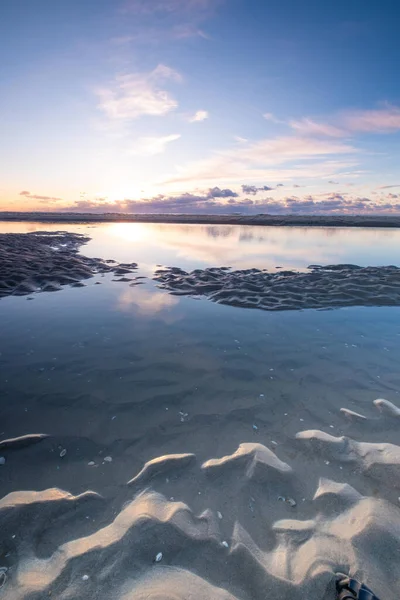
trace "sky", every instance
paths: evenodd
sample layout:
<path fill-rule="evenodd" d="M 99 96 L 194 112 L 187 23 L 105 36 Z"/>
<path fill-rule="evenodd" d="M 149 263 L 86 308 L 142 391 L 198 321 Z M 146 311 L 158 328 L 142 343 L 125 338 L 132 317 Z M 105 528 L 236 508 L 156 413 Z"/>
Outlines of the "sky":
<path fill-rule="evenodd" d="M 0 0 L 0 156 L 0 211 L 148 212 L 169 213 L 373 214 L 400 213 L 400 52 L 400 3 L 396 0 L 338 0 L 331 2 L 312 0 L 50 0 Z"/>

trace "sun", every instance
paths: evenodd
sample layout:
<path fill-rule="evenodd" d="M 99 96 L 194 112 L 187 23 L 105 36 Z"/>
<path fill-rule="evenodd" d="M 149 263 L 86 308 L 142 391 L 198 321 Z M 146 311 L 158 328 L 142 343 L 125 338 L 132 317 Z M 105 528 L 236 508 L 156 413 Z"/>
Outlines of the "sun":
<path fill-rule="evenodd" d="M 140 242 L 144 240 L 149 237 L 149 229 L 146 223 L 113 223 L 110 227 L 110 234 L 122 240 L 135 243 Z"/>

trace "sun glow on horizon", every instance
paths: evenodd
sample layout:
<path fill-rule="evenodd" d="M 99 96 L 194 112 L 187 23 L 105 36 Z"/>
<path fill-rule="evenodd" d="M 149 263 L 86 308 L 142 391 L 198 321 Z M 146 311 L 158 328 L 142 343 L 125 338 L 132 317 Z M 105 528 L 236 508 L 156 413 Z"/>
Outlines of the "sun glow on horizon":
<path fill-rule="evenodd" d="M 6 1 L 1 21 L 0 48 L 11 57 L 1 83 L 0 211 L 43 212 L 217 212 L 230 211 L 356 214 L 400 212 L 400 83 L 393 73 L 393 56 L 399 55 L 400 43 L 397 28 L 399 7 L 386 11 L 377 3 L 338 1 L 333 4 L 306 0 L 299 12 L 297 0 L 274 3 L 249 0 L 119 0 L 96 3 L 84 1 L 26 3 L 22 12 L 19 2 Z M 234 191 L 231 196 L 214 196 L 208 192 L 214 189 Z M 25 35 L 35 23 L 35 36 Z"/>
<path fill-rule="evenodd" d="M 126 242 L 126 241 L 131 242 L 135 244 L 143 241 L 149 238 L 150 231 L 146 224 L 142 223 L 114 223 L 110 226 L 109 231 L 110 235 Z"/>

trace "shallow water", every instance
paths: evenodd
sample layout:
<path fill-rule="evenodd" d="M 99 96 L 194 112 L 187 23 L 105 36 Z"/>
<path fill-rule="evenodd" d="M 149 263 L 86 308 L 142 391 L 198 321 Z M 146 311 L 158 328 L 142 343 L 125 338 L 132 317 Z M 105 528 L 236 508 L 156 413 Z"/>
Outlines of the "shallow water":
<path fill-rule="evenodd" d="M 200 530 L 185 532 L 185 541 L 170 541 L 171 533 L 162 529 L 150 541 L 134 521 L 132 528 L 143 546 L 133 551 L 137 572 L 121 571 L 107 552 L 108 542 L 104 542 L 104 555 L 95 566 L 84 549 L 76 560 L 86 571 L 60 567 L 47 566 L 51 583 L 33 583 L 35 569 L 27 559 L 48 557 L 66 541 L 94 533 L 109 525 L 144 487 L 164 495 L 171 502 L 184 501 L 197 516 L 207 509 L 223 513 L 221 538 L 233 546 L 238 522 L 264 551 L 273 551 L 275 536 L 270 530 L 279 519 L 313 520 L 316 514 L 312 499 L 321 476 L 350 484 L 369 499 L 382 498 L 399 514 L 399 490 L 391 475 L 367 476 L 358 465 L 327 459 L 320 452 L 310 457 L 298 447 L 296 432 L 313 429 L 366 442 L 399 442 L 398 426 L 350 424 L 338 410 L 343 406 L 375 419 L 377 412 L 371 401 L 381 396 L 400 406 L 400 312 L 398 308 L 356 308 L 331 311 L 299 311 L 272 313 L 224 306 L 201 300 L 170 295 L 148 280 L 138 287 L 112 282 L 109 275 L 88 280 L 86 288 L 65 288 L 57 293 L 36 294 L 31 302 L 25 297 L 10 297 L 0 300 L 0 358 L 1 440 L 30 433 L 47 433 L 53 437 L 35 446 L 4 452 L 6 464 L 0 467 L 0 498 L 13 491 L 60 488 L 76 495 L 91 489 L 107 498 L 103 504 L 64 513 L 50 525 L 46 516 L 51 502 L 45 501 L 15 511 L 13 535 L 22 536 L 19 522 L 36 511 L 36 527 L 27 545 L 0 547 L 0 566 L 9 566 L 9 598 L 34 598 L 36 593 L 53 590 L 53 597 L 80 597 L 83 572 L 90 570 L 90 589 L 85 597 L 124 597 L 146 597 L 156 549 L 163 547 L 163 566 L 178 567 L 239 598 L 262 597 L 263 584 L 274 589 L 271 578 L 299 583 L 294 573 L 269 570 L 262 586 L 251 567 L 243 567 L 243 582 L 234 580 L 235 564 L 224 553 L 220 565 L 212 550 L 208 561 L 193 550 Z M 86 255 L 139 263 L 139 275 L 151 275 L 157 263 L 189 269 L 208 266 L 304 268 L 311 263 L 399 264 L 400 231 L 135 224 L 63 225 L 1 223 L 0 232 L 66 229 L 89 234 L 93 240 L 80 250 Z M 264 486 L 258 481 L 243 479 L 239 469 L 211 483 L 195 470 L 180 476 L 178 470 L 132 490 L 125 485 L 151 459 L 173 453 L 195 453 L 198 464 L 233 453 L 242 442 L 260 443 L 272 449 L 295 472 L 295 483 Z M 353 560 L 345 555 L 350 567 L 368 578 L 368 568 L 384 583 L 383 561 L 375 557 Z M 122 566 L 130 555 L 125 542 L 116 544 Z M 298 504 L 293 510 L 277 498 L 288 493 Z M 385 597 L 396 598 L 396 584 L 388 582 Z M 199 598 L 219 597 L 216 590 L 205 588 Z M 291 596 L 293 589 L 279 588 L 282 599 Z M 167 576 L 183 580 L 175 571 Z M 21 584 L 24 568 L 28 583 Z M 155 508 L 155 524 L 161 520 Z"/>
<path fill-rule="evenodd" d="M 61 229 L 90 235 L 93 239 L 82 251 L 89 256 L 102 256 L 120 261 L 136 260 L 142 269 L 151 273 L 155 265 L 178 266 L 186 270 L 211 266 L 229 266 L 235 268 L 262 268 L 273 269 L 277 267 L 304 269 L 311 263 L 331 264 L 340 263 L 351 263 L 369 266 L 400 264 L 400 230 L 394 229 L 353 228 L 277 227 L 222 225 L 215 226 L 138 223 L 58 224 L 0 222 L 0 232 L 25 232 L 41 230 L 53 231 Z"/>

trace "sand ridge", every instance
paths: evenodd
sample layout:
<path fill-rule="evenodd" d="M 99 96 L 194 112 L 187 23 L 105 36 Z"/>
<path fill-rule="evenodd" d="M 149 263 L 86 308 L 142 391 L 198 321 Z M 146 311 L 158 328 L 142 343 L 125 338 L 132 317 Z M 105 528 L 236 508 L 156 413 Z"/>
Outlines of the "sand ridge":
<path fill-rule="evenodd" d="M 400 550 L 400 506 L 380 497 L 366 495 L 345 481 L 322 477 L 308 488 L 309 498 L 300 498 L 307 488 L 294 467 L 280 458 L 285 448 L 271 449 L 261 443 L 247 442 L 225 457 L 211 457 L 200 465 L 193 454 L 172 455 L 150 459 L 128 485 L 121 483 L 120 493 L 108 498 L 91 491 L 76 496 L 59 489 L 10 493 L 0 501 L 0 567 L 4 573 L 2 593 L 11 600 L 28 600 L 45 597 L 68 599 L 76 598 L 129 600 L 133 599 L 210 600 L 290 599 L 297 597 L 315 600 L 334 598 L 335 572 L 343 572 L 362 580 L 384 599 L 396 600 L 399 590 L 397 563 Z M 309 464 L 310 474 L 326 458 L 355 466 L 363 479 L 376 478 L 375 466 L 379 465 L 379 478 L 389 486 L 394 484 L 392 468 L 400 469 L 400 447 L 393 444 L 358 442 L 350 438 L 338 438 L 317 430 L 297 433 L 298 457 Z M 171 493 L 179 493 L 179 485 L 195 481 L 205 494 L 188 502 L 160 491 L 167 484 Z M 398 427 L 397 406 L 379 398 L 374 406 L 386 408 L 378 419 L 386 419 Z M 221 501 L 226 493 L 236 500 L 222 506 Z M 18 445 L 5 446 L 5 453 L 19 452 Z M 291 505 L 281 500 L 290 495 L 299 501 Z M 390 456 L 384 449 L 393 446 Z M 264 521 L 259 510 L 269 517 Z"/>

